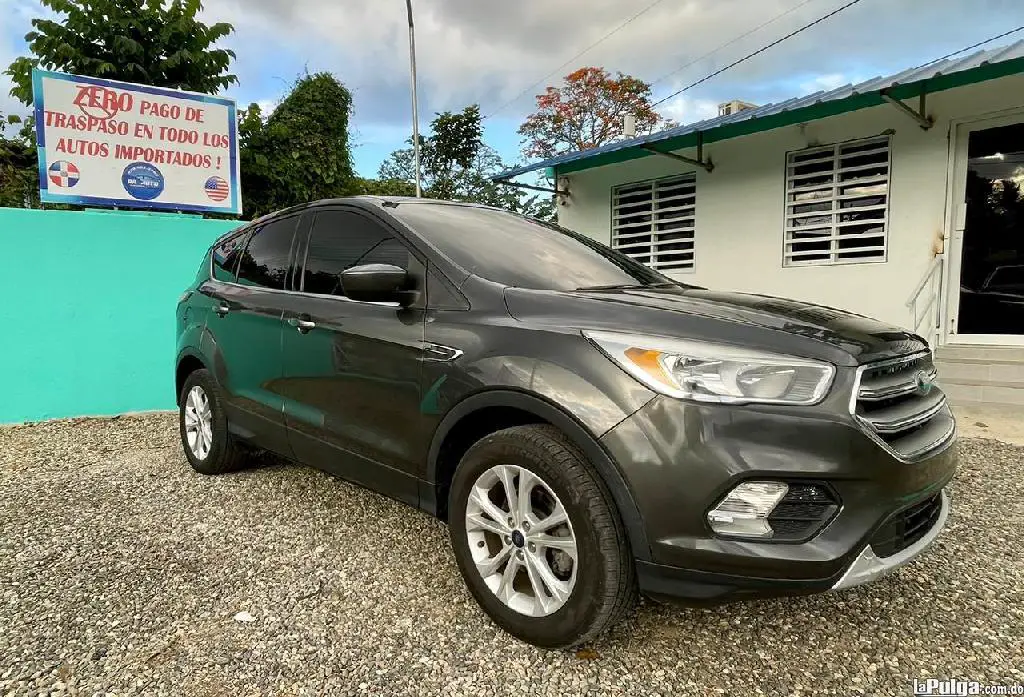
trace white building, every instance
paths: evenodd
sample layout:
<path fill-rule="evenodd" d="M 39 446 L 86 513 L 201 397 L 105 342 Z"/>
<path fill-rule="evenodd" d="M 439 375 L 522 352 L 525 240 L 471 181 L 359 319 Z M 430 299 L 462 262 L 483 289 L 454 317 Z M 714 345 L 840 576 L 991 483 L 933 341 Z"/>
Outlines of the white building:
<path fill-rule="evenodd" d="M 560 223 L 612 246 L 674 278 L 707 287 L 795 298 L 873 316 L 916 331 L 940 348 L 940 376 L 953 400 L 1024 404 L 1024 193 L 1024 42 L 915 68 L 887 77 L 766 106 L 735 110 L 713 119 L 542 161 L 499 175 L 502 180 L 546 168 L 563 192 L 558 211 Z"/>

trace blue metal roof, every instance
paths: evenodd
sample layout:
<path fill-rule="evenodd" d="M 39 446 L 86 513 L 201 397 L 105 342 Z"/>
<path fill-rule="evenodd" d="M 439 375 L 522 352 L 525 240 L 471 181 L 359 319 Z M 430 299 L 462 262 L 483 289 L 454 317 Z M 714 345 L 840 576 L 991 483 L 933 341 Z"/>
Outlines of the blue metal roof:
<path fill-rule="evenodd" d="M 533 171 L 586 160 L 607 154 L 696 134 L 711 136 L 711 140 L 723 140 L 714 136 L 714 130 L 742 122 L 753 121 L 827 103 L 834 103 L 839 112 L 843 111 L 841 103 L 845 100 L 856 101 L 856 97 L 873 94 L 881 101 L 881 93 L 895 88 L 921 84 L 942 77 L 956 76 L 963 79 L 948 84 L 944 89 L 1001 76 L 997 74 L 985 76 L 984 67 L 1016 61 L 1020 63 L 1004 74 L 1024 72 L 1024 40 L 1009 45 L 980 51 L 961 58 L 947 59 L 908 69 L 890 76 L 873 78 L 855 85 L 850 84 L 831 90 L 818 91 L 812 94 L 676 127 L 656 133 L 615 142 L 587 150 L 568 153 L 542 161 L 507 170 L 493 177 L 494 180 L 505 180 Z M 767 121 L 760 130 L 755 123 L 751 132 L 778 127 Z M 850 110 L 874 104 L 850 105 Z M 970 75 L 971 71 L 977 71 L 977 76 Z M 636 156 L 650 154 L 644 151 Z M 927 89 L 930 93 L 939 89 Z"/>

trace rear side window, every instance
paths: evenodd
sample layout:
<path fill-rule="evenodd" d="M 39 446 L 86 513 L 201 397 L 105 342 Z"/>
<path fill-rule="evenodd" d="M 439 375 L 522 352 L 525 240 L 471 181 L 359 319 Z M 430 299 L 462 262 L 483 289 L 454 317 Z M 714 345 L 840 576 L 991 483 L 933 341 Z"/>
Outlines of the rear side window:
<path fill-rule="evenodd" d="M 341 210 L 327 210 L 318 212 L 311 231 L 303 276 L 303 291 L 311 293 L 334 295 L 344 295 L 340 281 L 341 272 L 354 266 L 373 263 L 392 264 L 408 270 L 410 261 L 410 252 L 390 231 L 376 221 L 354 212 Z"/>
<path fill-rule="evenodd" d="M 256 230 L 249 239 L 249 243 L 240 258 L 237 278 L 237 282 L 244 285 L 257 286 L 273 289 L 284 289 L 288 271 L 293 235 L 299 217 L 293 216 L 288 218 L 273 221 Z"/>
<path fill-rule="evenodd" d="M 229 237 L 213 248 L 212 253 L 212 263 L 213 277 L 217 280 L 229 282 L 235 282 L 238 262 L 248 230 L 243 230 Z"/>

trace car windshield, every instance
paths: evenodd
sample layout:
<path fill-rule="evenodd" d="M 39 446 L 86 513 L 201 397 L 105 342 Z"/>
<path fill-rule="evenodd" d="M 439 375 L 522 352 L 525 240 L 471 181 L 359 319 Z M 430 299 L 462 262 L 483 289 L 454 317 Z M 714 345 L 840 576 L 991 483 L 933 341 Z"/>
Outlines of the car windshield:
<path fill-rule="evenodd" d="M 472 206 L 419 202 L 404 202 L 390 207 L 390 212 L 464 269 L 489 280 L 511 286 L 547 290 L 569 290 L 682 285 L 626 256 L 584 236 L 555 225 L 500 210 Z"/>

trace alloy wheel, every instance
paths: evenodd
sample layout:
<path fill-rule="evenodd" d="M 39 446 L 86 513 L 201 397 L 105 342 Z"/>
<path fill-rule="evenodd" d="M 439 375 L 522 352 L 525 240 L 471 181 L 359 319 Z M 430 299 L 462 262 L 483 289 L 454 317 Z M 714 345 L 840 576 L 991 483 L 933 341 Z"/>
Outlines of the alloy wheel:
<path fill-rule="evenodd" d="M 466 507 L 466 529 L 470 551 L 477 570 L 490 590 L 510 609 L 531 617 L 550 615 L 560 609 L 570 598 L 576 581 L 578 562 L 577 545 L 571 522 L 561 502 L 548 484 L 530 470 L 514 465 L 497 465 L 484 472 L 473 485 Z"/>
<path fill-rule="evenodd" d="M 211 449 L 213 441 L 212 428 L 212 412 L 209 400 L 207 395 L 201 386 L 196 385 L 191 388 L 186 398 L 184 409 L 185 432 L 187 444 L 193 455 L 199 460 L 205 460 Z"/>

